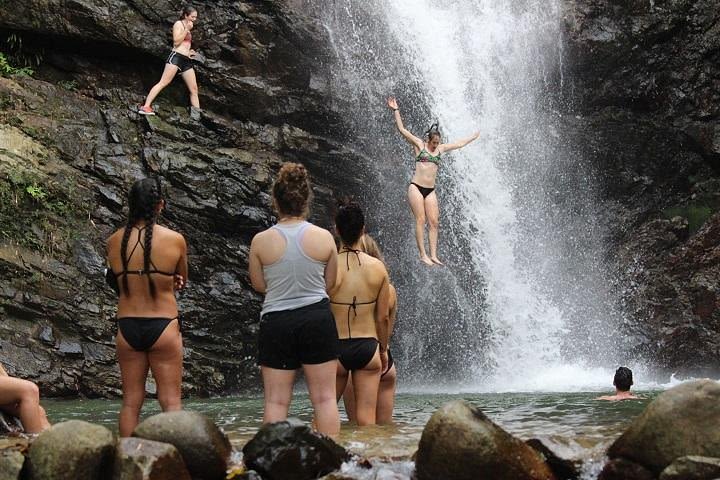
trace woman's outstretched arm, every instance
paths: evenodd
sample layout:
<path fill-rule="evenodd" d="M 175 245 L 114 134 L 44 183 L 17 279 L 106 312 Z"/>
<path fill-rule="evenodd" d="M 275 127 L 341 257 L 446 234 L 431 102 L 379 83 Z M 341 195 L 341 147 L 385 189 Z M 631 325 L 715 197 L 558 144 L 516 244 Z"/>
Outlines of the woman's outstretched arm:
<path fill-rule="evenodd" d="M 389 97 L 387 100 L 388 107 L 394 111 L 393 116 L 394 114 L 395 123 L 398 130 L 408 142 L 419 150 L 425 147 L 422 140 L 415 136 L 406 129 L 405 128 L 402 121 L 398 106 L 397 101 L 394 97 Z"/>
<path fill-rule="evenodd" d="M 446 144 L 442 144 L 437 148 L 443 153 L 462 148 L 468 144 L 480 137 L 480 133 L 479 131 L 469 137 L 465 138 L 453 143 Z"/>

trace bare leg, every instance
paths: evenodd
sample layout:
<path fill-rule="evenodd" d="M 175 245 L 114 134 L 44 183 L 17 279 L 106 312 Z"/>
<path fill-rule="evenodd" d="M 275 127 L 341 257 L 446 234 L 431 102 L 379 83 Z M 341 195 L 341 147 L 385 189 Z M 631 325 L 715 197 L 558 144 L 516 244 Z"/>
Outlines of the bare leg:
<path fill-rule="evenodd" d="M 200 107 L 198 91 L 198 87 L 196 79 L 196 75 L 194 69 L 190 69 L 180 74 L 185 82 L 187 87 L 190 94 L 190 102 L 192 106 L 199 109 Z"/>
<path fill-rule="evenodd" d="M 440 265 L 444 264 L 437 257 L 438 232 L 439 228 L 439 207 L 436 193 L 433 190 L 424 200 L 424 207 L 427 214 L 428 226 L 428 232 L 430 252 L 430 258 L 432 262 Z"/>
<path fill-rule="evenodd" d="M 293 387 L 295 376 L 295 370 L 284 370 L 261 366 L 261 372 L 263 380 L 264 390 L 264 408 L 263 423 L 271 423 L 286 420 L 292 396 Z"/>
<path fill-rule="evenodd" d="M 303 368 L 309 392 L 311 402 L 313 406 L 316 423 L 318 432 L 329 436 L 336 439 L 340 431 L 340 420 L 337 406 L 336 389 L 337 360 L 332 360 L 327 362 L 319 364 L 304 364 Z"/>
<path fill-rule="evenodd" d="M 39 403 L 39 390 L 36 384 L 32 382 L 8 376 L 0 376 L 0 403 L 3 407 L 2 410 L 19 417 L 27 433 L 37 433 L 49 427 L 45 413 Z"/>
<path fill-rule="evenodd" d="M 119 421 L 119 432 L 121 437 L 129 437 L 139 422 L 139 416 L 145 397 L 145 384 L 149 367 L 148 353 L 135 351 L 127 342 L 119 330 L 116 339 L 116 350 L 121 372 L 123 398 Z"/>
<path fill-rule="evenodd" d="M 426 218 L 425 213 L 425 208 L 423 198 L 417 187 L 411 184 L 408 188 L 408 199 L 415 218 L 415 224 L 416 240 L 421 260 L 428 265 L 433 265 L 432 260 L 426 255 L 424 244 L 424 231 Z"/>
<path fill-rule="evenodd" d="M 358 426 L 372 425 L 376 423 L 376 411 L 379 383 L 382 366 L 378 350 L 369 364 L 362 369 L 353 371 L 352 378 L 355 395 L 357 422 Z"/>
<path fill-rule="evenodd" d="M 148 358 L 151 370 L 157 386 L 158 400 L 163 411 L 176 411 L 182 409 L 181 396 L 181 389 L 183 365 L 183 344 L 178 322 L 177 319 L 169 324 L 148 353 Z"/>
<path fill-rule="evenodd" d="M 146 98 L 145 102 L 143 106 L 150 108 L 152 103 L 160 92 L 171 83 L 173 79 L 177 73 L 179 69 L 176 65 L 166 63 L 160 80 L 157 84 L 152 87 Z"/>
<path fill-rule="evenodd" d="M 392 422 L 397 376 L 395 365 L 393 365 L 389 371 L 385 375 L 381 377 L 379 387 L 376 418 L 378 424 L 388 424 Z"/>
<path fill-rule="evenodd" d="M 346 413 L 350 422 L 356 422 L 357 418 L 356 414 L 355 395 L 352 383 L 352 378 L 350 375 L 349 380 L 347 376 L 345 382 L 346 384 L 345 389 L 342 395 Z"/>

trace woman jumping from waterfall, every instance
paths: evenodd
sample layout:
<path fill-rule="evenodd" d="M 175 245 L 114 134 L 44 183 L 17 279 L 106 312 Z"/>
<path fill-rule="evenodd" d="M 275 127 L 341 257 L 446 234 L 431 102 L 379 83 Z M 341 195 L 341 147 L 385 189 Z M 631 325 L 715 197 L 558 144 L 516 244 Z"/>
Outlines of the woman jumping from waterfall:
<path fill-rule="evenodd" d="M 436 177 L 441 160 L 441 155 L 450 151 L 462 148 L 479 137 L 479 131 L 469 137 L 453 143 L 441 143 L 441 137 L 437 124 L 432 125 L 429 130 L 425 132 L 426 142 L 415 136 L 404 127 L 399 110 L 398 104 L 394 96 L 387 99 L 388 107 L 393 110 L 396 127 L 403 136 L 413 147 L 415 160 L 415 171 L 408 189 L 408 198 L 416 223 L 415 227 L 416 239 L 421 261 L 428 265 L 438 264 L 443 265 L 437 256 L 437 250 L 439 219 L 439 208 L 435 188 Z M 430 255 L 426 253 L 424 242 L 424 231 L 426 222 L 428 226 L 428 231 Z"/>
<path fill-rule="evenodd" d="M 138 108 L 138 113 L 144 115 L 155 115 L 151 105 L 154 100 L 163 89 L 168 86 L 179 72 L 186 84 L 190 94 L 190 100 L 191 106 L 190 110 L 192 118 L 199 119 L 200 108 L 197 82 L 192 60 L 196 53 L 191 47 L 192 34 L 191 33 L 198 16 L 197 10 L 191 6 L 185 6 L 182 11 L 180 18 L 175 23 L 172 30 L 173 42 L 173 47 L 166 61 L 163 73 L 158 83 L 154 85 L 147 96 L 144 104 Z"/>
<path fill-rule="evenodd" d="M 181 410 L 181 388 L 183 357 L 182 341 L 175 290 L 183 287 L 187 278 L 187 248 L 185 240 L 181 234 L 155 223 L 165 206 L 159 179 L 146 178 L 135 182 L 130 190 L 128 201 L 129 213 L 126 225 L 114 233 L 107 241 L 107 260 L 119 286 L 119 294 L 117 314 L 118 330 L 116 338 L 116 348 L 121 374 L 123 396 L 119 422 L 120 437 L 129 437 L 138 423 L 140 411 L 145 399 L 145 388 L 148 370 L 151 370 L 157 387 L 158 400 L 163 411 Z"/>

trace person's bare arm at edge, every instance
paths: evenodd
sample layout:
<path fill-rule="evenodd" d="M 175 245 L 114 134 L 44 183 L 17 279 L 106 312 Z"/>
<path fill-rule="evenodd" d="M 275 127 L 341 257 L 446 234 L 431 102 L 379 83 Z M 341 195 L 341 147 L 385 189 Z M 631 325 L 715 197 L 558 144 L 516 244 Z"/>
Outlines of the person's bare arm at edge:
<path fill-rule="evenodd" d="M 376 330 L 378 337 L 382 367 L 383 372 L 387 369 L 388 359 L 387 352 L 389 337 L 389 302 L 390 298 L 389 281 L 389 277 L 387 271 L 383 265 L 380 266 L 383 277 L 382 284 L 377 299 L 375 316 Z"/>
<path fill-rule="evenodd" d="M 387 100 L 388 107 L 394 111 L 393 113 L 396 126 L 398 130 L 405 139 L 419 151 L 424 148 L 424 144 L 421 139 L 415 136 L 406 129 L 403 124 L 401 116 L 399 112 L 399 108 L 395 97 L 389 97 Z"/>
<path fill-rule="evenodd" d="M 187 243 L 181 234 L 177 234 L 179 246 L 181 251 L 181 255 L 176 266 L 174 280 L 175 280 L 174 285 L 175 290 L 181 290 L 187 285 L 188 277 Z"/>
<path fill-rule="evenodd" d="M 0 376 L 9 376 L 6 371 L 2 365 L 1 363 L 0 365 Z"/>
<path fill-rule="evenodd" d="M 248 262 L 248 270 L 251 284 L 254 290 L 262 294 L 266 293 L 266 285 L 263 273 L 263 267 L 259 256 L 259 252 L 261 240 L 260 237 L 264 232 L 255 235 L 252 240 L 250 250 Z"/>
<path fill-rule="evenodd" d="M 438 146 L 438 150 L 442 153 L 445 153 L 454 150 L 459 149 L 464 147 L 475 140 L 481 135 L 479 131 L 471 136 L 452 143 L 446 144 L 442 144 Z"/>
<path fill-rule="evenodd" d="M 327 235 L 328 251 L 327 263 L 325 269 L 325 277 L 326 291 L 329 296 L 337 284 L 338 276 L 337 249 L 332 234 L 328 231 L 324 231 Z"/>

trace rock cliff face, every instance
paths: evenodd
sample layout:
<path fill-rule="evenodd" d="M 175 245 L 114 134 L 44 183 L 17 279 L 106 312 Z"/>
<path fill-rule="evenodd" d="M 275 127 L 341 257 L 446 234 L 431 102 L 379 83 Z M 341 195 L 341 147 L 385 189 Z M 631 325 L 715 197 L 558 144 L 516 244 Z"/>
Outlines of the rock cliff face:
<path fill-rule="evenodd" d="M 327 106 L 328 71 L 315 65 L 333 65 L 324 33 L 291 2 L 210 2 L 197 6 L 201 15 L 194 31 L 194 46 L 201 54 L 197 70 L 205 112 L 198 122 L 188 118 L 186 89 L 179 79 L 158 97 L 159 116 L 144 119 L 131 111 L 159 77 L 170 44 L 169 33 L 178 5 L 168 1 L 63 2 L 50 0 L 21 2 L 11 11 L 0 12 L 0 39 L 12 35 L 23 40 L 20 55 L 41 55 L 42 59 L 33 77 L 0 77 L 0 198 L 0 358 L 11 373 L 37 381 L 46 395 L 110 396 L 119 394 L 119 374 L 114 353 L 114 295 L 103 285 L 104 239 L 123 222 L 126 191 L 134 179 L 159 174 L 167 191 L 168 208 L 162 223 L 185 234 L 190 248 L 190 283 L 180 300 L 185 342 L 185 390 L 195 394 L 227 393 L 258 385 L 255 352 L 260 297 L 251 292 L 246 272 L 248 247 L 252 235 L 272 222 L 267 192 L 275 172 L 283 160 L 303 161 L 314 175 L 315 198 L 314 219 L 327 226 L 335 186 L 350 194 L 362 180 L 357 173 L 365 160 L 343 146 L 338 115 Z"/>
<path fill-rule="evenodd" d="M 163 223 L 184 233 L 190 246 L 191 285 L 181 296 L 185 343 L 186 392 L 198 394 L 228 393 L 258 386 L 254 347 L 261 298 L 251 292 L 246 276 L 246 258 L 251 235 L 273 221 L 267 193 L 274 173 L 283 160 L 303 161 L 315 176 L 314 220 L 327 227 L 333 193 L 357 193 L 372 180 L 368 160 L 347 144 L 342 98 L 333 89 L 334 56 L 327 33 L 311 16 L 308 0 L 199 2 L 194 46 L 200 53 L 197 69 L 204 115 L 198 122 L 188 118 L 186 90 L 179 79 L 158 97 L 159 117 L 141 118 L 131 111 L 158 78 L 170 45 L 169 31 L 179 6 L 175 1 L 92 1 L 28 0 L 0 10 L 0 47 L 18 57 L 41 60 L 33 77 L 0 77 L 0 358 L 12 373 L 37 381 L 46 395 L 112 396 L 119 394 L 119 374 L 114 355 L 114 296 L 102 283 L 104 239 L 122 223 L 127 188 L 136 178 L 158 174 L 164 182 L 169 205 Z M 566 51 L 563 98 L 574 98 L 573 104 L 562 104 L 566 136 L 574 140 L 596 177 L 604 179 L 603 198 L 612 232 L 609 260 L 618 270 L 618 292 L 625 300 L 627 345 L 662 368 L 695 371 L 717 365 L 720 355 L 718 298 L 720 206 L 720 13 L 712 0 L 663 0 L 647 1 L 565 0 Z"/>
<path fill-rule="evenodd" d="M 617 266 L 628 320 L 622 335 L 631 334 L 630 346 L 657 365 L 672 371 L 696 372 L 715 367 L 720 359 L 720 341 L 715 333 L 720 326 L 719 293 L 720 191 L 720 12 L 715 1 L 644 1 L 572 0 L 567 2 L 565 21 L 568 40 L 567 76 L 576 102 L 566 120 L 567 132 L 583 150 L 584 155 L 604 179 L 604 197 L 614 236 L 610 260 Z"/>

